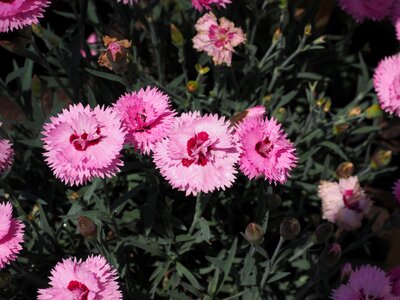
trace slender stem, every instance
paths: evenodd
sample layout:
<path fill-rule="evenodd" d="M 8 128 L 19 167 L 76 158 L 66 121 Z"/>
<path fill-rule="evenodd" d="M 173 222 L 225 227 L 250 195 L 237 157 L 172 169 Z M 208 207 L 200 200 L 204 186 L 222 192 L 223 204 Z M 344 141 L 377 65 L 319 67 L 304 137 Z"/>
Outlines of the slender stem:
<path fill-rule="evenodd" d="M 284 238 L 281 236 L 277 246 L 275 250 L 271 259 L 268 263 L 265 269 L 260 286 L 261 289 L 263 290 L 266 283 L 269 275 L 271 271 L 274 267 L 275 261 L 279 253 L 284 241 Z"/>
<path fill-rule="evenodd" d="M 204 209 L 207 203 L 203 196 L 202 198 L 202 194 L 200 191 L 197 196 L 196 203 L 195 212 L 193 220 L 189 230 L 189 234 L 192 234 L 195 227 L 198 221 L 201 216 Z"/>

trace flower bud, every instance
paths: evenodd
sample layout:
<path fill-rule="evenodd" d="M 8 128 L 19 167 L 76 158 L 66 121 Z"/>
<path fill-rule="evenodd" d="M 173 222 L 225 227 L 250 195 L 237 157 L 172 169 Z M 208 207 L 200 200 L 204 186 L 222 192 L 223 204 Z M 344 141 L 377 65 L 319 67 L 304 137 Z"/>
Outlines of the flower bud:
<path fill-rule="evenodd" d="M 12 275 L 6 270 L 2 270 L 0 273 L 0 289 L 3 289 L 9 287 L 10 284 L 12 279 Z"/>
<path fill-rule="evenodd" d="M 372 169 L 374 170 L 385 167 L 386 166 L 390 163 L 392 156 L 392 151 L 388 150 L 377 150 L 372 157 L 371 162 L 370 164 Z"/>
<path fill-rule="evenodd" d="M 328 241 L 331 237 L 332 236 L 334 231 L 334 227 L 332 223 L 323 223 L 318 226 L 314 234 L 315 242 L 318 243 L 324 243 Z"/>
<path fill-rule="evenodd" d="M 87 239 L 91 239 L 96 236 L 97 232 L 97 227 L 95 223 L 90 219 L 84 216 L 79 216 L 78 219 L 78 229 L 81 235 Z"/>
<path fill-rule="evenodd" d="M 331 99 L 328 98 L 325 102 L 323 107 L 323 111 L 326 113 L 329 112 L 331 107 L 332 103 Z"/>
<path fill-rule="evenodd" d="M 282 122 L 286 119 L 287 113 L 286 109 L 282 107 L 280 108 L 276 111 L 275 111 L 273 115 L 276 119 L 278 122 Z"/>
<path fill-rule="evenodd" d="M 353 175 L 354 169 L 354 164 L 350 162 L 343 162 L 337 167 L 336 172 L 336 176 L 339 178 L 348 178 Z"/>
<path fill-rule="evenodd" d="M 267 205 L 270 210 L 277 210 L 280 206 L 282 201 L 280 196 L 277 194 L 268 194 L 267 197 Z"/>
<path fill-rule="evenodd" d="M 37 36 L 41 37 L 42 35 L 42 27 L 40 25 L 36 24 L 32 24 L 31 29 L 32 27 L 33 34 L 34 32 Z"/>
<path fill-rule="evenodd" d="M 210 71 L 210 68 L 208 67 L 203 67 L 199 64 L 196 64 L 195 67 L 196 71 L 201 75 L 204 75 Z"/>
<path fill-rule="evenodd" d="M 341 257 L 341 246 L 337 243 L 333 243 L 329 245 L 328 245 L 322 252 L 319 258 L 318 265 L 323 269 L 328 269 L 335 265 L 340 259 Z"/>
<path fill-rule="evenodd" d="M 185 40 L 180 30 L 173 24 L 170 25 L 171 37 L 172 43 L 177 47 L 181 47 L 184 45 L 185 41 Z"/>
<path fill-rule="evenodd" d="M 362 110 L 360 106 L 357 106 L 353 108 L 348 112 L 348 116 L 350 117 L 359 116 L 361 114 Z"/>
<path fill-rule="evenodd" d="M 352 265 L 348 262 L 344 264 L 341 269 L 340 280 L 341 283 L 347 282 L 352 272 Z"/>
<path fill-rule="evenodd" d="M 335 135 L 339 135 L 347 130 L 350 126 L 349 124 L 345 123 L 338 123 L 340 124 L 335 124 L 333 128 L 333 134 Z"/>
<path fill-rule="evenodd" d="M 371 106 L 365 111 L 366 118 L 368 119 L 372 119 L 381 117 L 383 114 L 382 110 L 378 104 L 375 104 Z"/>
<path fill-rule="evenodd" d="M 289 240 L 294 238 L 300 233 L 301 227 L 301 226 L 297 219 L 292 217 L 287 217 L 281 222 L 280 227 L 280 236 L 286 240 Z"/>
<path fill-rule="evenodd" d="M 196 81 L 189 81 L 186 86 L 186 89 L 188 92 L 193 94 L 197 92 L 199 88 L 199 83 Z"/>
<path fill-rule="evenodd" d="M 78 193 L 74 191 L 70 191 L 72 192 L 68 193 L 67 197 L 69 201 L 73 202 L 76 201 L 80 197 Z"/>
<path fill-rule="evenodd" d="M 255 223 L 250 223 L 246 228 L 245 233 L 245 237 L 249 243 L 259 244 L 263 239 L 264 234 L 263 230 L 261 226 Z"/>
<path fill-rule="evenodd" d="M 309 23 L 305 26 L 304 31 L 304 36 L 310 36 L 312 33 L 312 25 Z"/>
<path fill-rule="evenodd" d="M 273 44 L 275 44 L 280 40 L 282 36 L 282 32 L 280 28 L 277 28 L 274 33 L 272 41 Z"/>
<path fill-rule="evenodd" d="M 123 40 L 118 40 L 117 38 L 113 38 L 108 36 L 103 36 L 103 42 L 107 49 L 105 52 L 101 53 L 98 60 L 99 65 L 107 68 L 114 71 L 117 74 L 124 74 L 127 70 L 129 62 L 129 56 L 128 50 L 131 46 L 131 42 L 125 39 Z"/>

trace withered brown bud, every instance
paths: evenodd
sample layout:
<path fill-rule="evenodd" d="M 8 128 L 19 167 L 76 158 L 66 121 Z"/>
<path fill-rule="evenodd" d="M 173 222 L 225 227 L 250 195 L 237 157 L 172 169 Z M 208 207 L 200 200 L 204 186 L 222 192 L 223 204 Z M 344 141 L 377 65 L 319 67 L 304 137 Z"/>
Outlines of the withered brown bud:
<path fill-rule="evenodd" d="M 353 175 L 354 169 L 354 164 L 350 162 L 343 162 L 337 167 L 336 172 L 336 176 L 339 178 L 348 178 Z"/>
<path fill-rule="evenodd" d="M 91 239 L 96 236 L 97 232 L 97 227 L 96 225 L 91 219 L 84 216 L 79 216 L 78 219 L 78 229 L 81 235 L 87 239 Z"/>
<path fill-rule="evenodd" d="M 261 242 L 263 240 L 264 232 L 262 227 L 256 223 L 251 223 L 246 227 L 245 234 L 245 238 L 251 243 L 257 244 Z"/>
<path fill-rule="evenodd" d="M 296 218 L 291 217 L 287 217 L 281 222 L 280 227 L 280 234 L 285 240 L 289 240 L 294 238 L 300 233 L 301 227 L 300 223 L 299 222 Z"/>
<path fill-rule="evenodd" d="M 196 81 L 189 81 L 186 85 L 186 89 L 189 93 L 193 93 L 192 94 L 197 92 L 199 88 L 199 83 Z"/>

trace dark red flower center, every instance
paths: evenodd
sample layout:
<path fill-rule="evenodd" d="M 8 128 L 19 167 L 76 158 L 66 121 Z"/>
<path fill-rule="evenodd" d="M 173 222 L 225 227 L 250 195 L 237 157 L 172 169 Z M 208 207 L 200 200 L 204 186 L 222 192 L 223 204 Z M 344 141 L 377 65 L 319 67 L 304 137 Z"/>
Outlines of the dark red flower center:
<path fill-rule="evenodd" d="M 74 300 L 88 300 L 89 289 L 82 283 L 72 280 L 74 281 L 70 281 L 67 288 L 68 290 L 73 292 L 74 296 Z"/>
<path fill-rule="evenodd" d="M 96 132 L 92 134 L 87 134 L 89 133 L 84 132 L 81 134 L 77 134 L 75 131 L 70 137 L 70 143 L 74 146 L 76 150 L 80 151 L 84 151 L 89 147 L 95 145 L 99 143 L 102 137 L 100 133 L 100 128 L 97 128 Z"/>
<path fill-rule="evenodd" d="M 150 126 L 147 121 L 147 116 L 144 110 L 142 112 L 138 112 L 134 118 L 133 123 L 135 128 L 134 131 L 142 132 L 142 131 L 150 129 Z"/>
<path fill-rule="evenodd" d="M 0 2 L 5 3 L 11 3 L 15 1 L 16 0 L 0 0 Z"/>
<path fill-rule="evenodd" d="M 268 155 L 273 148 L 273 145 L 267 137 L 265 140 L 261 141 L 256 144 L 255 149 L 257 152 L 257 153 L 261 155 L 262 157 L 267 158 Z"/>
<path fill-rule="evenodd" d="M 357 211 L 360 211 L 359 202 L 359 197 L 355 194 L 353 190 L 345 190 L 343 194 L 343 201 L 346 207 L 349 209 Z"/>
<path fill-rule="evenodd" d="M 366 294 L 365 290 L 363 289 L 362 288 L 359 292 L 359 295 L 358 299 L 354 299 L 357 300 L 382 300 L 385 298 L 383 297 L 377 297 L 370 295 Z"/>
<path fill-rule="evenodd" d="M 209 159 L 207 158 L 210 150 L 209 146 L 204 145 L 205 142 L 209 140 L 209 136 L 206 132 L 202 131 L 197 134 L 193 137 L 188 140 L 187 145 L 187 153 L 190 158 L 186 158 L 182 159 L 183 166 L 188 167 L 194 163 L 198 165 L 204 166 L 208 163 Z"/>

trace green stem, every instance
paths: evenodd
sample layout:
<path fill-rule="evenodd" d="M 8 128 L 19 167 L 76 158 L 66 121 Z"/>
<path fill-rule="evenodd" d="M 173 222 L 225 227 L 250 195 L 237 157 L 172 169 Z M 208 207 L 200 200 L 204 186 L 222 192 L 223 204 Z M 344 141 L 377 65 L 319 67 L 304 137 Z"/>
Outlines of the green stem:
<path fill-rule="evenodd" d="M 263 290 L 266 283 L 269 275 L 274 267 L 275 261 L 279 253 L 284 241 L 285 241 L 283 237 L 281 236 L 277 246 L 270 261 L 268 263 L 265 269 L 260 286 L 261 289 Z"/>
<path fill-rule="evenodd" d="M 208 198 L 202 197 L 202 193 L 200 191 L 197 196 L 196 203 L 195 212 L 193 220 L 188 233 L 191 234 L 192 234 L 194 229 L 204 210 L 207 204 L 208 200 Z"/>

